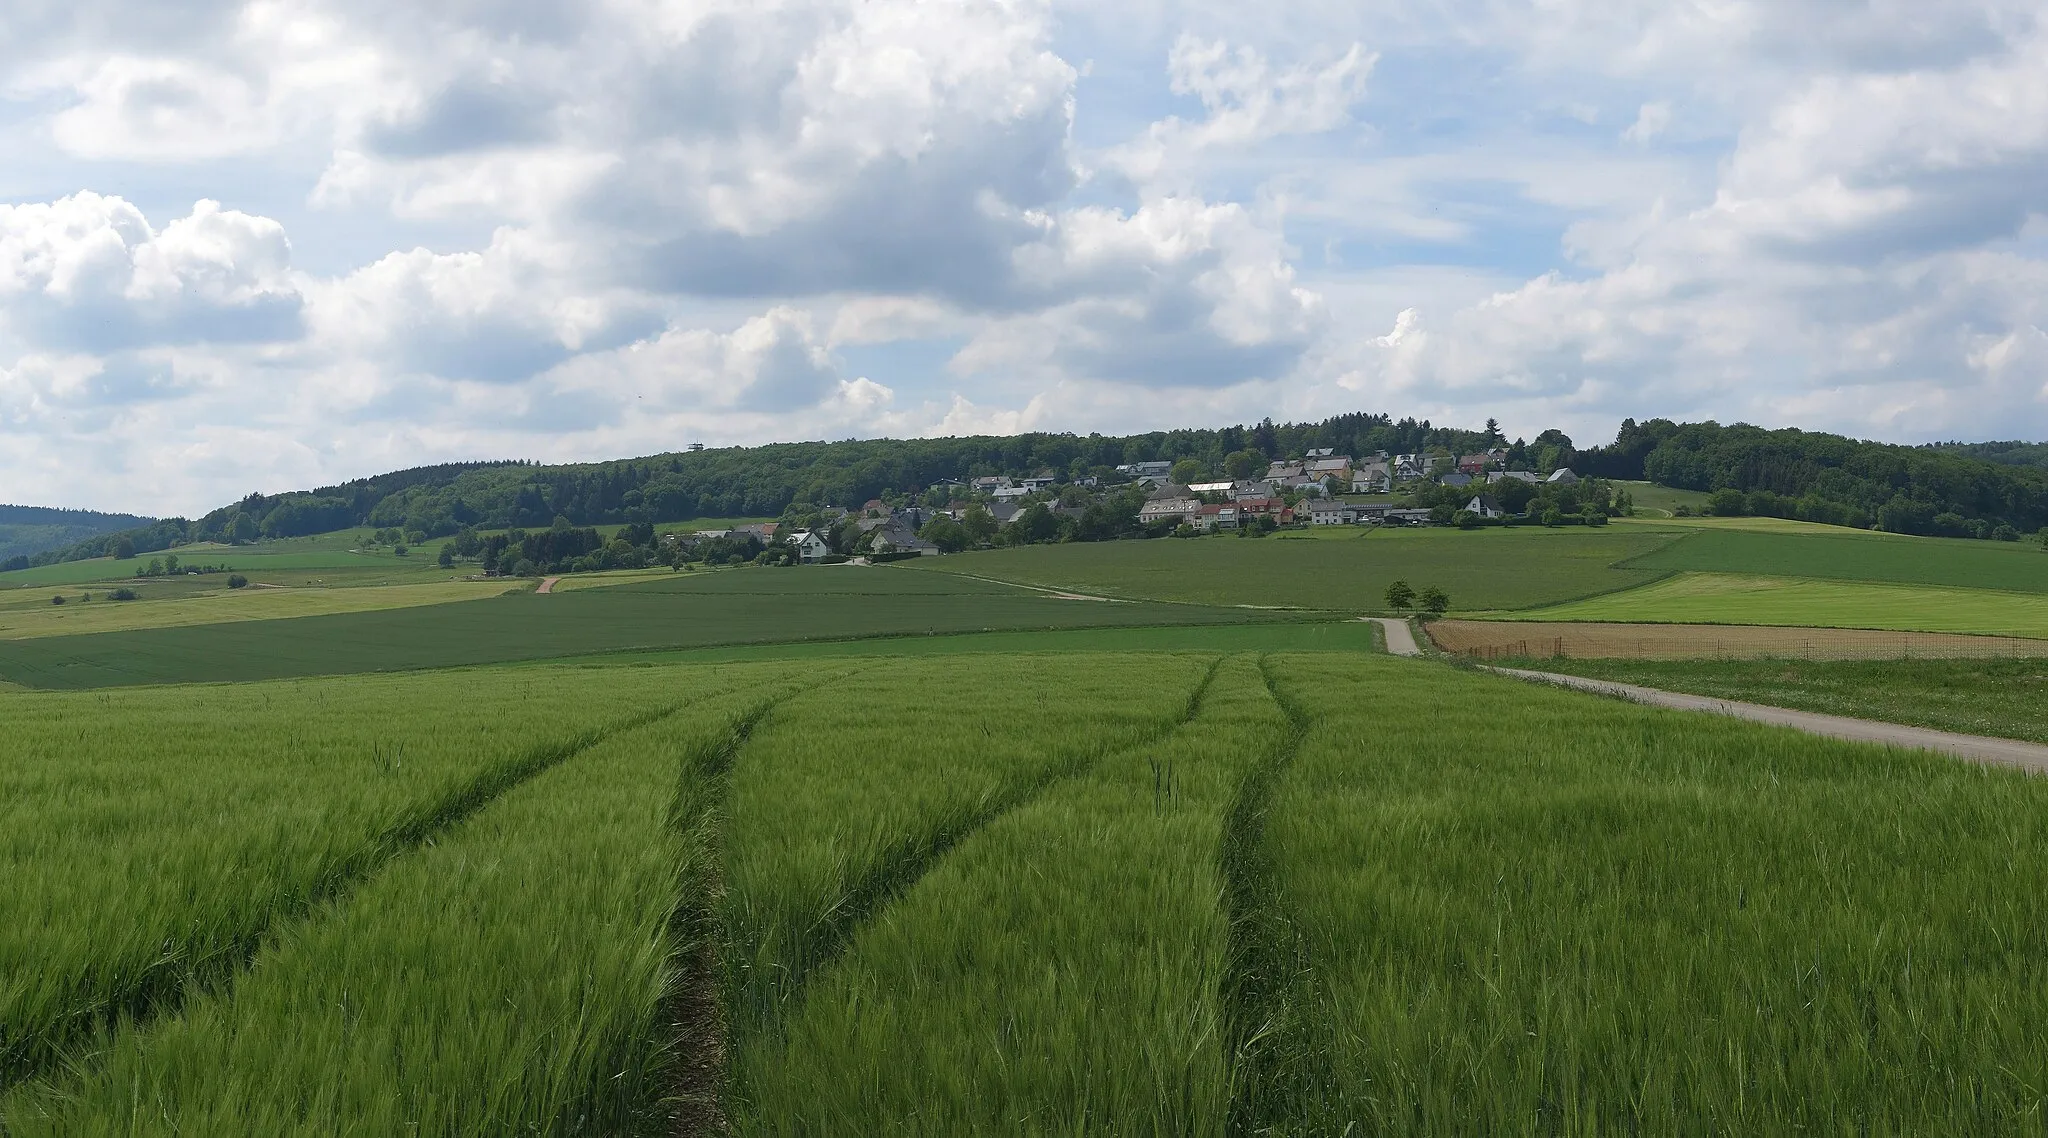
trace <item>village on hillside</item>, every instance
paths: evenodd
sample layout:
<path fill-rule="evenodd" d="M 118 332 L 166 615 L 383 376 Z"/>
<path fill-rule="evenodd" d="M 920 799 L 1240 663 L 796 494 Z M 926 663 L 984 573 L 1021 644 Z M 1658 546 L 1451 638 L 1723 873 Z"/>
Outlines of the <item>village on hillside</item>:
<path fill-rule="evenodd" d="M 1509 468 L 1509 452 L 1501 447 L 1474 454 L 1379 452 L 1360 459 L 1324 448 L 1233 477 L 1212 477 L 1194 460 L 1140 462 L 1065 475 L 1049 470 L 938 481 L 918 491 L 884 495 L 855 508 L 794 503 L 778 521 L 665 535 L 663 552 L 676 562 L 806 564 L 892 560 L 994 546 L 1212 534 L 1225 531 L 1256 537 L 1285 528 L 1317 526 L 1451 526 L 1604 524 L 1608 517 L 1634 512 L 1630 497 L 1598 479 L 1581 479 L 1568 466 L 1546 471 Z"/>

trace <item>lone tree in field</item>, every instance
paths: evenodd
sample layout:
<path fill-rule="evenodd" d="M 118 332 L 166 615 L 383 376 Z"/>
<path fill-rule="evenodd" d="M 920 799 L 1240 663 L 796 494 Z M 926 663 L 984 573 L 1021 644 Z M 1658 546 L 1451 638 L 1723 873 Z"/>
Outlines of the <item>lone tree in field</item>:
<path fill-rule="evenodd" d="M 1385 596 L 1389 607 L 1399 609 L 1412 607 L 1416 598 L 1415 590 L 1404 580 L 1397 580 L 1388 586 Z"/>
<path fill-rule="evenodd" d="M 1428 611 L 1439 615 L 1447 611 L 1450 606 L 1448 595 L 1439 587 L 1433 585 L 1424 589 L 1420 596 L 1421 606 Z"/>

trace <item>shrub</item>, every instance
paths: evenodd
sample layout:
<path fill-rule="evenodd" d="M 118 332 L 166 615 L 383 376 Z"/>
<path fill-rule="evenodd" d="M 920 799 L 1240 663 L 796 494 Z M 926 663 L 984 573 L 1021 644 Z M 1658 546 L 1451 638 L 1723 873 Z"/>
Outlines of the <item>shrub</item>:
<path fill-rule="evenodd" d="M 1742 491 L 1731 488 L 1715 491 L 1708 501 L 1708 510 L 1712 515 L 1728 517 L 1740 516 L 1747 512 L 1747 500 Z"/>
<path fill-rule="evenodd" d="M 1561 510 L 1554 507 L 1544 511 L 1542 518 L 1542 524 L 1548 527 L 1557 527 L 1564 524 L 1565 517 Z"/>
<path fill-rule="evenodd" d="M 107 594 L 107 599 L 118 601 L 130 601 L 139 599 L 139 595 L 134 589 L 126 587 L 120 587 L 114 589 Z"/>
<path fill-rule="evenodd" d="M 246 587 L 248 583 L 246 576 L 239 574 L 230 574 L 227 580 L 228 587 L 231 589 L 240 589 Z"/>
<path fill-rule="evenodd" d="M 2017 530 L 2008 524 L 2000 524 L 1991 531 L 1991 539 L 2003 542 L 2017 542 L 2020 536 Z"/>
<path fill-rule="evenodd" d="M 409 551 L 407 546 L 403 544 L 398 544 L 393 547 L 393 552 L 394 556 L 403 558 L 409 556 Z"/>
<path fill-rule="evenodd" d="M 1470 530 L 1478 527 L 1480 520 L 1479 515 L 1473 511 L 1460 509 L 1454 514 L 1452 520 L 1457 527 L 1464 530 Z"/>
<path fill-rule="evenodd" d="M 65 598 L 61 595 L 56 595 L 52 597 L 51 602 L 54 605 L 60 606 L 66 603 Z"/>

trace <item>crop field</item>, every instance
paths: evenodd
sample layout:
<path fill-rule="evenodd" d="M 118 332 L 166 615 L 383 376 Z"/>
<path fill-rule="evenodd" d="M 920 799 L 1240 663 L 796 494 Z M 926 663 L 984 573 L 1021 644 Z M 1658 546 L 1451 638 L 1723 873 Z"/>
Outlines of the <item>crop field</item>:
<path fill-rule="evenodd" d="M 229 591 L 216 576 L 212 591 L 178 591 L 182 594 L 158 600 L 139 588 L 141 600 L 113 601 L 100 592 L 91 602 L 74 593 L 62 607 L 50 604 L 38 590 L 32 604 L 0 599 L 0 641 L 134 629 L 178 627 L 405 608 L 479 599 L 530 588 L 527 583 L 513 580 L 426 581 L 413 584 L 340 588 L 257 586 Z"/>
<path fill-rule="evenodd" d="M 1461 620 L 1440 620 L 1425 625 L 1429 638 L 1444 651 L 1486 659 L 1541 658 L 1662 660 L 1732 659 L 1833 660 L 1975 659 L 2048 657 L 2048 639 L 1794 626 Z"/>
<path fill-rule="evenodd" d="M 1780 532 L 1722 529 L 1700 530 L 1628 562 L 1631 568 L 1664 572 L 1682 571 L 1781 577 L 1799 577 L 1878 583 L 1931 585 L 2026 592 L 2048 592 L 2048 558 L 2038 544 L 1910 537 L 1828 527 L 1826 533 Z"/>
<path fill-rule="evenodd" d="M 15 1135 L 658 1133 L 780 1134 L 2030 1132 L 2048 1107 L 2048 896 L 2048 782 L 1923 754 L 1856 746 L 1359 653 L 1252 654 L 1185 651 L 622 667 L 531 667 L 101 692 L 0 692 L 0 1127 Z"/>
<path fill-rule="evenodd" d="M 102 558 L 68 562 L 0 573 L 0 590 L 28 587 L 56 586 L 125 581 L 134 578 L 153 559 L 175 554 L 184 565 L 223 564 L 255 578 L 265 574 L 305 570 L 378 571 L 405 577 L 448 574 L 435 563 L 431 550 L 424 548 L 401 559 L 387 549 L 365 549 L 358 551 L 281 542 L 250 546 L 192 545 L 122 560 Z"/>
<path fill-rule="evenodd" d="M 1877 629 L 2048 638 L 2048 594 L 1964 588 L 1866 583 L 1840 580 L 1796 579 L 1715 573 L 1686 573 L 1627 592 L 1518 613 L 1489 614 L 1501 620 L 1770 625 Z"/>
<path fill-rule="evenodd" d="M 1740 701 L 1913 725 L 1966 734 L 2014 738 L 2048 744 L 2048 659 L 2048 644 L 2036 656 L 2013 659 L 1930 659 L 1919 656 L 1906 660 L 1810 661 L 1798 659 L 1648 661 L 1629 659 L 1543 659 L 1529 664 L 1547 670 Z"/>
<path fill-rule="evenodd" d="M 1201 538 L 1030 546 L 908 562 L 916 571 L 967 574 L 1088 593 L 1196 604 L 1323 608 L 1354 611 L 1383 609 L 1385 589 L 1395 579 L 1446 589 L 1454 610 L 1517 609 L 1551 604 L 1644 583 L 1669 570 L 1616 567 L 1614 563 L 1648 554 L 1677 535 L 1653 530 L 1515 528 L 1474 530 L 1325 528 L 1317 533 L 1250 539 L 1219 535 Z"/>
<path fill-rule="evenodd" d="M 158 628 L 0 642 L 0 679 L 38 688 L 87 688 L 170 682 L 233 681 L 461 666 L 622 651 L 928 635 L 995 630 L 1106 628 L 1246 623 L 1277 618 L 1255 610 L 1139 602 L 1117 603 L 1065 600 L 1006 585 L 890 567 L 813 567 L 671 574 L 669 579 L 543 596 L 530 593 L 430 606 L 176 628 Z"/>

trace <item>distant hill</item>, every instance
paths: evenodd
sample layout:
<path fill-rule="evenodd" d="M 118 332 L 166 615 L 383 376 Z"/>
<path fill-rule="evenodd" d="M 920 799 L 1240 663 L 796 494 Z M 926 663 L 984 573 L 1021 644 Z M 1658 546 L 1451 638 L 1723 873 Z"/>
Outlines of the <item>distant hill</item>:
<path fill-rule="evenodd" d="M 130 515 L 0 504 L 0 564 L 76 544 L 97 535 L 149 525 L 154 519 Z"/>
<path fill-rule="evenodd" d="M 1506 441 L 1496 433 L 1360 412 L 1314 422 L 1163 431 L 1127 436 L 1055 434 L 784 443 L 672 453 L 597 463 L 474 462 L 422 467 L 307 490 L 249 496 L 193 520 L 165 519 L 117 534 L 105 533 L 35 555 L 38 563 L 104 555 L 125 535 L 140 554 L 190 541 L 242 541 L 313 534 L 358 526 L 390 528 L 435 539 L 468 528 L 549 527 L 558 517 L 574 525 L 683 521 L 699 517 L 776 516 L 797 503 L 854 507 L 884 494 L 920 492 L 945 480 L 1000 474 L 1114 477 L 1115 466 L 1137 462 L 1192 461 L 1211 478 L 1264 470 L 1268 459 L 1294 458 L 1323 447 L 1342 455 L 1426 452 L 1469 454 Z M 1541 471 L 1568 466 L 1583 475 L 1642 480 L 1702 491 L 1741 490 L 1747 512 L 1914 533 L 2004 538 L 2048 527 L 2048 470 L 1986 460 L 1944 449 L 1869 442 L 1793 429 L 1629 419 L 1611 443 L 1582 450 L 1556 429 L 1507 447 L 1509 463 Z M 2009 455 L 2028 444 L 1950 444 L 2001 448 Z"/>
<path fill-rule="evenodd" d="M 1980 443 L 1953 442 L 1930 444 L 1929 449 L 2004 465 L 2036 467 L 2048 470 L 2048 443 L 2032 443 L 2021 441 L 1996 441 Z"/>

